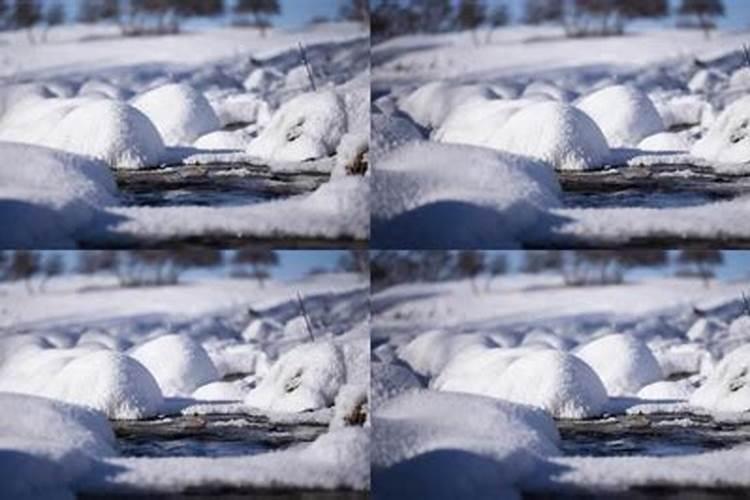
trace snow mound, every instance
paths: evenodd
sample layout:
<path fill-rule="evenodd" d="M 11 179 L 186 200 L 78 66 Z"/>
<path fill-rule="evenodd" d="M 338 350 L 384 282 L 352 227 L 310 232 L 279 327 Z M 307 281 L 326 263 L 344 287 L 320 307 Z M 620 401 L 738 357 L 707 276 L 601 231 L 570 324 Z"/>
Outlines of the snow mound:
<path fill-rule="evenodd" d="M 490 87 L 482 85 L 457 85 L 445 82 L 438 81 L 426 84 L 398 101 L 398 108 L 409 115 L 415 122 L 423 127 L 433 129 L 438 128 L 454 108 L 473 99 L 487 101 L 497 97 Z"/>
<path fill-rule="evenodd" d="M 687 86 L 690 91 L 694 93 L 707 94 L 711 94 L 720 85 L 727 80 L 727 76 L 724 73 L 712 68 L 707 68 L 698 70 L 689 81 Z"/>
<path fill-rule="evenodd" d="M 447 449 L 467 451 L 499 460 L 515 456 L 522 450 L 532 454 L 555 455 L 559 453 L 555 445 L 559 442 L 559 436 L 552 418 L 541 410 L 504 401 L 479 396 L 423 390 L 404 393 L 386 402 L 375 411 L 373 424 L 372 465 L 376 468 L 388 467 L 400 462 L 434 450 Z"/>
<path fill-rule="evenodd" d="M 377 362 L 373 361 L 371 364 L 372 373 L 371 378 L 372 383 L 371 392 L 372 407 L 377 408 L 384 402 L 402 393 L 410 390 L 424 388 L 415 374 L 407 367 L 396 364 Z"/>
<path fill-rule="evenodd" d="M 696 390 L 690 399 L 690 404 L 718 412 L 725 412 L 729 413 L 750 411 L 750 345 L 743 345 L 730 353 L 720 361 L 703 385 Z"/>
<path fill-rule="evenodd" d="M 391 151 L 406 143 L 423 140 L 424 138 L 419 130 L 412 121 L 404 117 L 395 115 L 388 115 L 380 113 L 373 113 L 372 118 L 370 144 L 370 156 L 373 162 L 377 159 L 381 158 Z"/>
<path fill-rule="evenodd" d="M 686 333 L 687 339 L 694 341 L 700 341 L 709 342 L 718 334 L 727 330 L 727 325 L 719 320 L 712 318 L 703 317 L 696 320 Z"/>
<path fill-rule="evenodd" d="M 326 157 L 334 153 L 347 128 L 347 116 L 344 101 L 334 90 L 322 90 L 317 92 L 301 94 L 282 105 L 276 112 L 266 128 L 247 148 L 247 153 L 267 160 L 298 162 Z"/>
<path fill-rule="evenodd" d="M 265 342 L 277 340 L 284 335 L 284 326 L 274 320 L 258 318 L 250 322 L 241 335 L 243 339 L 248 342 Z"/>
<path fill-rule="evenodd" d="M 484 146 L 488 144 L 497 130 L 503 127 L 508 120 L 522 108 L 535 102 L 527 99 L 521 100 L 472 100 L 456 107 L 446 118 L 438 129 L 433 132 L 431 139 L 440 142 Z"/>
<path fill-rule="evenodd" d="M 267 92 L 273 83 L 280 81 L 283 77 L 283 75 L 273 68 L 255 68 L 243 82 L 243 87 L 250 92 Z"/>
<path fill-rule="evenodd" d="M 655 400 L 688 400 L 691 396 L 694 390 L 693 386 L 685 379 L 674 381 L 661 381 L 650 384 L 642 388 L 638 391 L 637 396 L 642 399 Z"/>
<path fill-rule="evenodd" d="M 248 392 L 247 388 L 243 387 L 241 381 L 218 381 L 209 383 L 200 387 L 193 392 L 192 396 L 194 399 L 206 401 L 243 401 Z"/>
<path fill-rule="evenodd" d="M 43 394 L 49 397 L 80 405 L 100 411 L 112 419 L 123 420 L 153 417 L 158 413 L 163 403 L 162 394 L 156 381 L 149 371 L 138 362 L 124 354 L 103 350 L 78 357 L 67 363 L 50 382 Z"/>
<path fill-rule="evenodd" d="M 635 88 L 623 85 L 612 85 L 599 90 L 585 97 L 577 103 L 577 107 L 589 115 L 602 131 L 610 147 L 634 147 L 646 137 L 664 131 L 664 124 L 656 108 L 648 96 Z"/>
<path fill-rule="evenodd" d="M 584 113 L 569 105 L 556 102 L 543 102 L 525 107 L 510 117 L 503 127 L 487 140 L 486 146 L 529 157 L 546 162 L 560 170 L 587 170 L 603 166 L 606 162 L 610 154 L 607 141 L 596 123 Z"/>
<path fill-rule="evenodd" d="M 207 383 L 217 380 L 219 375 L 212 361 L 202 346 L 194 340 L 185 335 L 163 335 L 138 346 L 131 351 L 130 355 L 144 365 L 153 375 L 165 396 L 184 396 L 189 395 L 199 387 Z"/>
<path fill-rule="evenodd" d="M 666 98 L 657 96 L 653 96 L 653 101 L 663 121 L 665 128 L 691 126 L 700 124 L 711 115 L 713 114 L 713 106 L 704 100 L 704 98 L 695 94 L 672 96 Z"/>
<path fill-rule="evenodd" d="M 0 156 L 3 160 L 0 170 L 0 228 L 0 245 L 5 248 L 35 248 L 74 247 L 77 236 L 91 229 L 95 218 L 102 208 L 116 203 L 116 186 L 113 175 L 104 163 L 50 149 L 27 145 L 0 142 Z"/>
<path fill-rule="evenodd" d="M 334 343 L 318 341 L 299 345 L 282 355 L 256 388 L 249 393 L 244 402 L 249 406 L 271 411 L 290 412 L 300 412 L 330 407 L 334 402 L 336 395 L 346 379 L 346 363 L 341 348 Z"/>
<path fill-rule="evenodd" d="M 544 350 L 521 357 L 511 364 L 500 377 L 490 395 L 502 399 L 541 408 L 547 411 L 557 418 L 574 419 L 586 418 L 600 415 L 608 399 L 606 389 L 597 375 L 589 366 L 578 358 L 566 352 L 551 350 Z"/>
<path fill-rule="evenodd" d="M 527 351 L 520 349 L 489 348 L 485 349 L 474 349 L 464 350 L 452 357 L 442 370 L 438 376 L 431 381 L 430 387 L 441 391 L 463 392 L 481 395 L 491 395 L 492 388 L 502 376 L 505 371 L 510 365 Z"/>
<path fill-rule="evenodd" d="M 248 144 L 248 140 L 243 135 L 241 131 L 222 131 L 217 131 L 211 132 L 198 138 L 193 145 L 196 149 L 213 150 L 235 150 L 244 151 Z"/>
<path fill-rule="evenodd" d="M 609 334 L 594 340 L 582 346 L 575 354 L 593 368 L 605 386 L 609 396 L 635 395 L 639 389 L 651 383 L 661 380 L 663 376 L 659 363 L 647 345 L 640 340 L 631 336 L 622 334 Z"/>
<path fill-rule="evenodd" d="M 220 94 L 209 96 L 209 101 L 217 116 L 222 127 L 233 124 L 256 124 L 261 127 L 265 126 L 270 120 L 271 112 L 268 103 L 254 94 Z"/>
<path fill-rule="evenodd" d="M 742 67 L 736 70 L 732 73 L 730 77 L 729 82 L 730 87 L 735 88 L 746 88 L 750 87 L 750 67 L 746 66 L 742 66 Z"/>
<path fill-rule="evenodd" d="M 186 84 L 167 84 L 148 91 L 138 96 L 132 101 L 133 105 L 147 116 L 153 123 L 167 146 L 190 145 L 201 136 L 220 128 L 221 124 L 209 102 L 203 94 Z"/>
<path fill-rule="evenodd" d="M 473 348 L 484 348 L 491 347 L 491 342 L 484 336 L 473 334 L 457 334 L 441 331 L 429 331 L 418 336 L 398 350 L 397 356 L 409 365 L 416 373 L 428 377 L 433 377 L 440 373 L 449 361 L 464 349 Z"/>
<path fill-rule="evenodd" d="M 644 151 L 677 152 L 685 152 L 690 149 L 690 145 L 686 139 L 680 134 L 668 132 L 661 132 L 644 138 L 638 145 L 637 148 Z"/>
<path fill-rule="evenodd" d="M 690 152 L 694 156 L 723 163 L 745 163 L 750 162 L 750 96 L 745 96 L 735 101 L 722 111 L 708 131 L 699 141 L 694 144 Z"/>

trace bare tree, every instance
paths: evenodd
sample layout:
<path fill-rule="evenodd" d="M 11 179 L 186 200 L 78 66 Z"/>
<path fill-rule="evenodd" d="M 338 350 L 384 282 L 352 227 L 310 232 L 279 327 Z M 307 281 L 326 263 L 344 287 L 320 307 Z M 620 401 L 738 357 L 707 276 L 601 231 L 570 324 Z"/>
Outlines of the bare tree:
<path fill-rule="evenodd" d="M 489 44 L 492 43 L 492 36 L 496 28 L 506 26 L 510 21 L 510 15 L 507 6 L 504 4 L 499 4 L 490 11 L 488 18 L 488 29 L 485 43 Z"/>
<path fill-rule="evenodd" d="M 33 34 L 33 27 L 42 20 L 42 11 L 38 0 L 16 0 L 10 18 L 12 26 L 17 28 L 26 29 L 28 39 L 33 45 L 36 41 Z"/>
<path fill-rule="evenodd" d="M 44 15 L 45 28 L 42 34 L 42 41 L 46 43 L 49 31 L 54 27 L 63 24 L 65 20 L 65 9 L 63 4 L 59 2 L 56 2 L 49 5 Z"/>
<path fill-rule="evenodd" d="M 480 0 L 460 0 L 457 10 L 456 17 L 456 22 L 459 27 L 471 31 L 475 45 L 479 44 L 476 34 L 476 29 L 483 24 L 486 19 L 486 5 Z"/>
<path fill-rule="evenodd" d="M 491 258 L 487 266 L 488 278 L 485 287 L 486 291 L 490 291 L 492 282 L 497 276 L 504 275 L 508 272 L 508 261 L 505 254 L 497 254 Z"/>
<path fill-rule="evenodd" d="M 51 253 L 46 255 L 45 255 L 41 262 L 41 272 L 43 277 L 39 285 L 39 289 L 42 293 L 46 291 L 46 286 L 51 279 L 65 273 L 65 263 L 63 257 L 58 253 Z"/>
<path fill-rule="evenodd" d="M 697 275 L 702 279 L 705 287 L 709 286 L 710 280 L 714 275 L 714 268 L 723 262 L 723 255 L 721 251 L 717 250 L 707 250 L 694 249 L 690 250 L 681 250 L 677 258 L 678 263 L 692 267 Z"/>
<path fill-rule="evenodd" d="M 702 29 L 706 38 L 710 38 L 710 30 L 715 27 L 715 18 L 725 16 L 725 8 L 722 0 L 683 0 L 678 10 L 679 14 L 685 16 L 695 16 L 698 26 Z"/>
<path fill-rule="evenodd" d="M 239 269 L 234 273 L 239 276 L 248 275 L 256 279 L 262 288 L 264 285 L 264 280 L 270 277 L 270 269 L 279 264 L 279 259 L 278 255 L 275 251 L 265 248 L 250 247 L 237 250 L 233 259 L 233 264 Z M 244 266 L 250 266 L 251 270 L 249 274 L 243 271 Z"/>
<path fill-rule="evenodd" d="M 240 14 L 244 14 L 248 13 L 252 15 L 254 19 L 253 24 L 260 29 L 261 36 L 266 37 L 266 31 L 271 25 L 270 17 L 281 13 L 281 7 L 278 0 L 237 0 L 235 7 L 235 13 Z"/>
<path fill-rule="evenodd" d="M 38 253 L 32 251 L 20 250 L 16 250 L 11 256 L 7 271 L 9 279 L 13 281 L 24 279 L 28 293 L 33 293 L 31 281 L 33 277 L 40 271 L 40 258 Z"/>
<path fill-rule="evenodd" d="M 339 14 L 342 19 L 358 22 L 367 28 L 370 26 L 370 8 L 368 0 L 344 0 L 339 10 Z"/>
<path fill-rule="evenodd" d="M 469 279 L 474 293 L 477 294 L 478 290 L 476 285 L 475 278 L 484 271 L 486 266 L 485 261 L 485 254 L 481 252 L 473 250 L 463 250 L 458 252 L 456 262 L 456 270 L 459 276 Z"/>

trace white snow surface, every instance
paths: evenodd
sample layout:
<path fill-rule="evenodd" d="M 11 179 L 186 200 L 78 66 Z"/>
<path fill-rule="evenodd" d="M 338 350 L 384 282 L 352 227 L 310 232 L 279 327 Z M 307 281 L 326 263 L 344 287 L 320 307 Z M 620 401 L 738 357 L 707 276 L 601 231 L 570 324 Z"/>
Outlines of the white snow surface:
<path fill-rule="evenodd" d="M 704 384 L 695 391 L 690 399 L 690 404 L 717 412 L 745 412 L 750 410 L 750 345 L 743 345 L 730 353 L 717 365 Z"/>
<path fill-rule="evenodd" d="M 691 150 L 691 154 L 706 159 L 724 163 L 750 163 L 750 132 L 747 127 L 750 122 L 750 96 L 745 96 L 735 101 L 721 112 L 706 134 L 694 144 Z"/>
<path fill-rule="evenodd" d="M 496 96 L 488 86 L 482 85 L 456 85 L 446 82 L 437 81 L 426 84 L 398 102 L 398 107 L 412 118 L 417 124 L 429 129 L 435 129 L 441 126 L 450 113 L 457 107 L 472 100 L 488 101 Z"/>

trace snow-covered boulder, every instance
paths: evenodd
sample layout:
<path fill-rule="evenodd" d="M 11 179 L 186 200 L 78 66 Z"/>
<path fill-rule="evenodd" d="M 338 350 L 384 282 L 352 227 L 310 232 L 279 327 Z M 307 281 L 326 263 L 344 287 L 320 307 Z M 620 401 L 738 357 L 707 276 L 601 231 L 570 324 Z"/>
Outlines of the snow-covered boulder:
<path fill-rule="evenodd" d="M 247 91 L 260 93 L 267 92 L 274 83 L 283 79 L 283 75 L 273 68 L 255 68 L 243 82 L 243 86 Z"/>
<path fill-rule="evenodd" d="M 692 76 L 687 85 L 689 90 L 694 93 L 708 94 L 712 93 L 722 84 L 727 80 L 727 75 L 722 72 L 712 68 L 705 68 L 699 70 Z"/>
<path fill-rule="evenodd" d="M 373 361 L 371 364 L 371 395 L 372 407 L 376 408 L 389 399 L 407 391 L 423 388 L 423 386 L 413 371 L 406 367 L 399 364 L 387 363 Z"/>
<path fill-rule="evenodd" d="M 225 150 L 244 151 L 249 143 L 249 139 L 240 131 L 229 131 L 219 130 L 203 135 L 194 142 L 193 146 L 198 149 L 209 150 Z"/>
<path fill-rule="evenodd" d="M 578 109 L 566 104 L 555 102 L 542 102 L 525 107 L 510 117 L 502 128 L 495 132 L 486 142 L 486 146 L 512 153 L 527 156 L 548 163 L 558 170 L 587 170 L 603 166 L 609 157 L 609 148 L 606 140 L 596 123 Z"/>
<path fill-rule="evenodd" d="M 471 100 L 454 108 L 445 119 L 440 127 L 433 132 L 431 139 L 441 142 L 482 146 L 487 145 L 495 133 L 516 113 L 524 107 L 536 102 L 528 99 L 520 99 L 518 100 Z"/>
<path fill-rule="evenodd" d="M 750 411 L 750 345 L 746 344 L 734 350 L 720 361 L 703 385 L 696 390 L 690 399 L 690 404 L 718 412 L 745 412 Z"/>
<path fill-rule="evenodd" d="M 184 396 L 189 395 L 199 387 L 207 383 L 217 380 L 219 375 L 213 363 L 203 347 L 193 339 L 185 335 L 171 334 L 161 336 L 135 347 L 130 354 L 134 358 L 144 365 L 153 375 L 165 396 Z"/>
<path fill-rule="evenodd" d="M 405 117 L 396 115 L 388 115 L 381 113 L 372 113 L 372 119 L 370 145 L 370 158 L 375 161 L 395 149 L 404 144 L 411 142 L 419 141 L 424 139 L 423 135 L 411 120 Z"/>
<path fill-rule="evenodd" d="M 109 82 L 99 79 L 91 79 L 82 84 L 78 91 L 78 96 L 103 97 L 108 99 L 124 101 L 130 97 L 130 92 L 129 92 L 122 88 Z"/>
<path fill-rule="evenodd" d="M 522 93 L 522 97 L 526 98 L 533 97 L 555 100 L 561 102 L 567 102 L 571 101 L 575 98 L 575 94 L 568 90 L 562 88 L 552 82 L 540 80 L 536 80 L 527 85 Z"/>
<path fill-rule="evenodd" d="M 737 89 L 745 89 L 750 87 L 750 67 L 746 66 L 743 66 L 733 72 L 730 77 L 729 82 L 730 87 Z"/>
<path fill-rule="evenodd" d="M 703 317 L 696 320 L 691 326 L 686 333 L 687 338 L 692 341 L 697 341 L 710 342 L 716 335 L 726 331 L 728 327 L 724 322 L 714 318 Z"/>
<path fill-rule="evenodd" d="M 277 340 L 283 336 L 285 326 L 276 321 L 271 319 L 258 318 L 251 321 L 242 333 L 241 335 L 243 339 L 248 342 L 264 342 Z"/>
<path fill-rule="evenodd" d="M 228 374 L 252 374 L 260 376 L 264 375 L 269 369 L 268 353 L 255 343 L 247 344 L 243 343 L 239 344 L 232 341 L 225 341 L 216 344 L 210 343 L 203 345 L 207 352 L 218 372 L 222 377 Z"/>
<path fill-rule="evenodd" d="M 267 160 L 298 162 L 326 157 L 334 153 L 342 137 L 347 130 L 347 116 L 343 99 L 334 90 L 326 89 L 321 91 L 302 94 L 285 103 L 276 111 L 268 125 L 255 140 L 251 142 L 247 150 L 248 154 Z"/>
<path fill-rule="evenodd" d="M 249 388 L 244 386 L 243 381 L 216 381 L 201 386 L 193 392 L 192 397 L 195 399 L 205 401 L 242 401 L 247 395 Z"/>
<path fill-rule="evenodd" d="M 644 151 L 667 152 L 686 152 L 690 149 L 690 145 L 683 135 L 677 133 L 665 132 L 661 132 L 644 138 L 638 145 L 637 148 Z"/>
<path fill-rule="evenodd" d="M 3 85 L 0 89 L 0 118 L 13 108 L 20 105 L 23 106 L 30 101 L 37 101 L 56 96 L 44 84 L 38 83 L 27 83 L 25 84 L 17 84 Z"/>
<path fill-rule="evenodd" d="M 591 341 L 577 350 L 575 354 L 593 368 L 605 386 L 609 396 L 633 395 L 637 393 L 639 389 L 651 383 L 661 380 L 663 376 L 661 368 L 657 360 L 647 345 L 633 336 L 621 334 L 609 334 Z"/>
<path fill-rule="evenodd" d="M 219 94 L 209 95 L 209 101 L 217 116 L 221 126 L 243 123 L 246 124 L 256 124 L 261 127 L 265 126 L 270 120 L 271 112 L 268 103 L 256 95 L 251 93 L 241 94 L 232 93 L 227 95 L 221 93 Z"/>
<path fill-rule="evenodd" d="M 136 97 L 131 103 L 151 120 L 161 135 L 166 146 L 189 145 L 201 136 L 220 128 L 221 124 L 209 102 L 203 94 L 186 84 L 168 84 L 153 89 Z"/>
<path fill-rule="evenodd" d="M 247 395 L 245 402 L 248 406 L 272 411 L 289 412 L 300 412 L 331 407 L 340 388 L 346 381 L 346 364 L 341 347 L 331 342 L 317 341 L 299 345 L 282 355 L 255 389 Z"/>
<path fill-rule="evenodd" d="M 542 350 L 519 358 L 509 366 L 496 381 L 488 395 L 514 402 L 542 408 L 557 418 L 579 419 L 600 415 L 608 399 L 606 390 L 597 374 L 584 362 L 572 354 L 554 350 Z"/>
<path fill-rule="evenodd" d="M 421 334 L 398 350 L 398 357 L 409 365 L 416 373 L 428 377 L 433 377 L 440 373 L 447 363 L 462 350 L 471 348 L 479 350 L 491 347 L 491 342 L 481 335 L 471 334 L 457 334 L 436 330 Z"/>
<path fill-rule="evenodd" d="M 577 107 L 589 115 L 600 128 L 606 139 L 609 146 L 613 148 L 624 147 L 634 147 L 646 137 L 664 131 L 664 124 L 655 106 L 647 95 L 633 87 L 622 85 L 613 85 L 597 91 L 583 98 L 577 103 Z"/>
<path fill-rule="evenodd" d="M 637 396 L 642 399 L 653 400 L 688 400 L 692 395 L 694 388 L 690 382 L 686 379 L 672 381 L 659 381 L 645 386 L 638 391 Z"/>
<path fill-rule="evenodd" d="M 652 100 L 663 121 L 665 128 L 692 126 L 700 124 L 709 116 L 714 112 L 713 106 L 705 100 L 705 98 L 696 94 L 689 94 L 687 95 L 671 95 L 665 96 L 653 95 Z"/>
<path fill-rule="evenodd" d="M 430 387 L 438 390 L 471 393 L 481 395 L 491 395 L 492 389 L 505 371 L 515 360 L 529 351 L 521 349 L 489 348 L 487 349 L 474 349 L 464 350 L 453 356 L 437 376 L 430 382 Z"/>
<path fill-rule="evenodd" d="M 750 162 L 750 96 L 745 96 L 735 101 L 721 112 L 706 134 L 697 142 L 693 146 L 690 152 L 695 156 L 709 160 L 724 163 L 745 163 Z"/>
<path fill-rule="evenodd" d="M 432 129 L 440 126 L 451 111 L 460 105 L 474 99 L 487 101 L 497 97 L 488 85 L 458 85 L 446 82 L 437 81 L 428 83 L 420 87 L 410 94 L 398 100 L 398 108 L 410 116 L 415 122 L 423 127 Z"/>
<path fill-rule="evenodd" d="M 145 418 L 155 416 L 163 405 L 162 394 L 155 379 L 143 365 L 126 355 L 106 350 L 100 350 L 74 359 L 64 366 L 50 381 L 43 394 L 49 397 L 80 405 L 100 411 L 112 419 L 124 420 Z"/>

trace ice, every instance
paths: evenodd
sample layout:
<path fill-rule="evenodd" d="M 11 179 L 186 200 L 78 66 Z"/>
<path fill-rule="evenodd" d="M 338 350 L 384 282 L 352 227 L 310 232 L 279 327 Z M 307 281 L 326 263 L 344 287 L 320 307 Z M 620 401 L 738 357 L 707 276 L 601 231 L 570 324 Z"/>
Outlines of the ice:
<path fill-rule="evenodd" d="M 575 354 L 592 367 L 594 371 L 598 374 L 607 390 L 609 396 L 633 395 L 644 386 L 662 379 L 663 375 L 658 362 L 649 348 L 643 341 L 630 335 L 620 334 L 609 334 L 591 341 L 577 350 Z"/>
<path fill-rule="evenodd" d="M 101 412 L 111 419 L 126 420 L 152 417 L 159 413 L 163 403 L 162 394 L 153 376 L 143 365 L 126 355 L 104 350 L 77 357 L 65 365 L 52 379 L 42 393 L 46 396 L 87 407 Z"/>
<path fill-rule="evenodd" d="M 325 408 L 333 405 L 335 398 L 346 379 L 346 365 L 342 349 L 331 341 L 317 341 L 299 345 L 282 355 L 255 389 L 248 394 L 245 403 L 251 407 L 280 412 L 300 412 Z"/>
<path fill-rule="evenodd" d="M 647 95 L 632 86 L 624 85 L 614 85 L 599 90 L 582 98 L 576 105 L 580 109 L 590 116 L 602 131 L 610 147 L 634 147 L 646 137 L 664 131 L 664 124 L 657 110 Z"/>
<path fill-rule="evenodd" d="M 220 122 L 210 104 L 203 94 L 187 84 L 167 84 L 148 91 L 135 97 L 131 104 L 148 117 L 153 123 L 167 146 L 190 145 L 201 136 L 220 128 Z"/>
<path fill-rule="evenodd" d="M 131 356 L 141 363 L 152 373 L 165 396 L 188 396 L 200 386 L 218 379 L 219 375 L 212 361 L 202 346 L 194 340 L 185 335 L 170 334 L 161 336 L 137 346 L 130 352 Z"/>
<path fill-rule="evenodd" d="M 745 96 L 733 102 L 721 112 L 706 134 L 692 146 L 691 154 L 698 157 L 722 163 L 745 163 L 750 162 L 750 129 L 748 129 L 750 122 L 750 96 Z"/>
<path fill-rule="evenodd" d="M 406 113 L 420 126 L 430 129 L 436 129 L 441 126 L 452 110 L 462 104 L 474 99 L 486 102 L 496 97 L 489 86 L 481 85 L 457 85 L 441 81 L 437 81 L 423 85 L 398 102 L 399 109 Z"/>
<path fill-rule="evenodd" d="M 530 157 L 549 164 L 558 170 L 588 170 L 603 166 L 609 157 L 609 149 L 607 141 L 598 126 L 584 113 L 570 105 L 554 102 L 543 102 L 527 106 L 511 116 L 503 126 L 487 140 L 486 146 Z"/>
<path fill-rule="evenodd" d="M 644 151 L 677 152 L 685 152 L 690 149 L 690 145 L 683 135 L 669 132 L 661 132 L 656 134 L 648 136 L 638 143 L 637 148 Z"/>
<path fill-rule="evenodd" d="M 593 417 L 601 414 L 608 399 L 606 389 L 596 373 L 584 362 L 572 354 L 553 350 L 542 350 L 521 357 L 509 365 L 492 387 L 487 395 L 544 409 L 557 418 L 576 419 Z"/>
<path fill-rule="evenodd" d="M 746 344 L 729 353 L 725 358 L 721 360 L 715 368 L 709 375 L 705 383 L 695 390 L 690 400 L 690 404 L 717 412 L 745 412 L 750 410 L 750 345 Z"/>
<path fill-rule="evenodd" d="M 329 89 L 302 94 L 286 102 L 274 114 L 268 125 L 255 140 L 250 143 L 247 152 L 262 159 L 281 161 L 307 161 L 325 157 L 334 153 L 347 128 L 347 116 L 344 101 L 336 91 Z"/>

